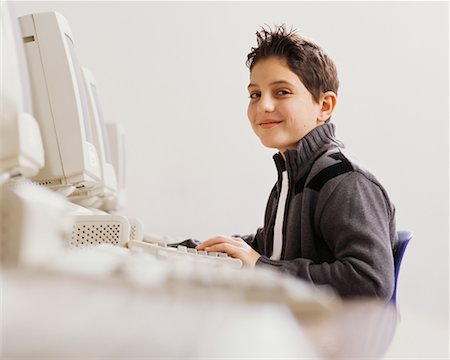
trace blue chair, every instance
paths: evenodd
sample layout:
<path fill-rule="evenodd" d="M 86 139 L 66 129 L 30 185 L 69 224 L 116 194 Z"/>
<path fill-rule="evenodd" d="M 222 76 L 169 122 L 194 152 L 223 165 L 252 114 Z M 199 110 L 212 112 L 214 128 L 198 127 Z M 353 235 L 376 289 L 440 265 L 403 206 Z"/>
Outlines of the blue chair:
<path fill-rule="evenodd" d="M 413 233 L 409 231 L 397 231 L 398 237 L 398 242 L 394 250 L 393 256 L 394 256 L 395 277 L 394 288 L 393 294 L 391 298 L 391 302 L 395 304 L 396 303 L 396 299 L 397 285 L 400 268 L 401 263 L 408 244 L 413 237 Z"/>

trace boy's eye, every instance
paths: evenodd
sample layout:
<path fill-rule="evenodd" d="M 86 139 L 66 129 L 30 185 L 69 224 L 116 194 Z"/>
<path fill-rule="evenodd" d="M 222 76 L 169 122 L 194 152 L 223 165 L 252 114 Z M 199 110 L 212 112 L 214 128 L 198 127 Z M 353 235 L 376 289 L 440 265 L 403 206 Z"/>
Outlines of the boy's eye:
<path fill-rule="evenodd" d="M 281 89 L 281 90 L 276 91 L 276 95 L 284 95 L 291 94 L 291 92 L 290 91 L 285 89 Z"/>
<path fill-rule="evenodd" d="M 255 99 L 260 97 L 260 93 L 256 92 L 252 92 L 251 94 L 250 92 L 249 98 L 251 99 Z"/>

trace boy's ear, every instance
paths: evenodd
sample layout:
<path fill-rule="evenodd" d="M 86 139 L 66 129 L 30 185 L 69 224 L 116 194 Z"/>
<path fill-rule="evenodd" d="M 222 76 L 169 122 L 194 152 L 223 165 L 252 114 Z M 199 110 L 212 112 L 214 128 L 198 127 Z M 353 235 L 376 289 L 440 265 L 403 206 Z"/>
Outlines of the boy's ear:
<path fill-rule="evenodd" d="M 320 98 L 319 103 L 321 107 L 317 120 L 318 123 L 323 123 L 330 118 L 333 112 L 336 105 L 337 99 L 337 98 L 336 94 L 332 91 L 328 91 L 324 93 L 323 93 Z"/>

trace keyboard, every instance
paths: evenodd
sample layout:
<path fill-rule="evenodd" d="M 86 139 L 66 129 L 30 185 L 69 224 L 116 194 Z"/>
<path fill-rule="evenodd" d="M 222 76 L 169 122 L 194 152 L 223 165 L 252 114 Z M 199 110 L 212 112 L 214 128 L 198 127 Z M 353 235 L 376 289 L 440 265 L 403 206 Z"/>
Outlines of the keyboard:
<path fill-rule="evenodd" d="M 301 316 L 327 312 L 336 308 L 340 303 L 339 298 L 327 288 L 318 288 L 307 282 L 279 272 L 259 267 L 252 269 L 243 268 L 239 269 L 228 266 L 216 266 L 223 265 L 220 261 L 237 260 L 232 258 L 224 260 L 208 255 L 192 255 L 205 261 L 192 261 L 189 255 L 181 255 L 179 249 L 162 250 L 160 254 L 171 254 L 166 257 L 146 252 L 137 247 L 141 244 L 127 248 L 115 246 L 108 244 L 103 244 L 96 246 L 67 250 L 53 261 L 49 261 L 44 267 L 53 271 L 94 279 L 119 278 L 128 283 L 139 287 L 189 298 L 208 297 L 212 295 L 221 297 L 226 296 L 248 302 L 281 304 L 286 306 L 297 315 Z M 146 248 L 157 249 L 166 247 L 143 243 Z"/>
<path fill-rule="evenodd" d="M 225 253 L 219 252 L 213 252 L 199 251 L 195 249 L 180 245 L 177 248 L 168 246 L 166 243 L 138 241 L 131 240 L 127 243 L 128 249 L 133 249 L 154 255 L 161 259 L 166 259 L 170 257 L 175 257 L 178 259 L 183 258 L 194 261 L 211 264 L 211 265 L 228 266 L 235 269 L 240 269 L 243 265 L 241 259 L 234 258 Z"/>

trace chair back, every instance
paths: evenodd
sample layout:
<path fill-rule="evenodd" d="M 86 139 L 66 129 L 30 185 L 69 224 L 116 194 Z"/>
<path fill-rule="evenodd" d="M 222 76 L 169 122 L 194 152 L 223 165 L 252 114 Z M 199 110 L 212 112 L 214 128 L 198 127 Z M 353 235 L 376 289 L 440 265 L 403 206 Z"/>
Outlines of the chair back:
<path fill-rule="evenodd" d="M 413 233 L 409 231 L 401 230 L 397 231 L 398 237 L 398 242 L 394 250 L 393 256 L 394 256 L 395 277 L 394 288 L 393 294 L 391 298 L 391 302 L 396 303 L 396 298 L 397 286 L 400 268 L 401 263 L 408 244 L 413 237 Z"/>

